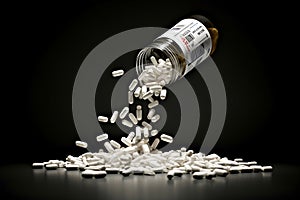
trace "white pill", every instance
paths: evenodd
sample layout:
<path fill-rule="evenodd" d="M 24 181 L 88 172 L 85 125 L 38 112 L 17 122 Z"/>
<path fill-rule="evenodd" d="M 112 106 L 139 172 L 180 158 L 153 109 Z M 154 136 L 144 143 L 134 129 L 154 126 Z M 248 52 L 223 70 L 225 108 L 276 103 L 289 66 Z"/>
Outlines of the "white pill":
<path fill-rule="evenodd" d="M 104 116 L 98 116 L 98 121 L 101 122 L 108 122 L 108 118 Z"/>
<path fill-rule="evenodd" d="M 145 93 L 144 93 L 142 97 L 145 101 L 147 99 L 151 97 L 152 97 L 153 93 L 153 91 L 149 91 Z"/>
<path fill-rule="evenodd" d="M 155 123 L 156 122 L 160 119 L 160 115 L 157 114 L 155 115 L 151 118 L 151 122 Z"/>
<path fill-rule="evenodd" d="M 46 164 L 45 167 L 47 170 L 53 170 L 58 168 L 58 164 Z"/>
<path fill-rule="evenodd" d="M 110 119 L 111 124 L 112 123 L 116 123 L 115 122 L 118 116 L 119 112 L 118 111 L 114 111 Z"/>
<path fill-rule="evenodd" d="M 135 134 L 135 132 L 130 132 L 127 137 L 128 140 L 130 141 L 134 138 Z"/>
<path fill-rule="evenodd" d="M 205 177 L 207 173 L 208 172 L 202 172 L 198 171 L 200 172 L 195 172 L 192 174 L 193 178 L 197 179 L 201 179 Z"/>
<path fill-rule="evenodd" d="M 129 108 L 128 107 L 124 107 L 120 113 L 119 116 L 120 119 L 124 119 L 128 113 L 129 112 Z"/>
<path fill-rule="evenodd" d="M 67 170 L 78 170 L 79 166 L 80 165 L 74 164 L 66 164 L 65 167 Z"/>
<path fill-rule="evenodd" d="M 136 110 L 136 117 L 139 122 L 142 118 L 142 107 L 139 105 L 137 105 Z"/>
<path fill-rule="evenodd" d="M 133 113 L 129 113 L 128 116 L 132 123 L 136 125 L 138 122 L 138 121 L 134 114 Z"/>
<path fill-rule="evenodd" d="M 143 120 L 142 125 L 147 128 L 149 129 L 147 130 L 152 130 L 152 126 L 148 123 L 144 121 Z"/>
<path fill-rule="evenodd" d="M 128 102 L 129 104 L 133 104 L 134 102 L 133 92 L 132 91 L 128 91 Z"/>
<path fill-rule="evenodd" d="M 143 132 L 144 138 L 148 138 L 149 136 L 149 130 L 146 126 L 143 130 Z"/>
<path fill-rule="evenodd" d="M 115 77 L 122 76 L 124 74 L 124 70 L 116 70 L 112 72 L 112 76 Z"/>
<path fill-rule="evenodd" d="M 159 93 L 162 89 L 162 86 L 160 85 L 152 85 L 154 86 L 150 86 L 149 89 L 149 90 L 154 92 L 159 91 Z"/>
<path fill-rule="evenodd" d="M 110 143 L 114 148 L 119 149 L 121 148 L 121 145 L 117 142 L 113 140 L 110 140 Z"/>
<path fill-rule="evenodd" d="M 160 91 L 155 91 L 154 94 L 157 98 L 160 94 Z"/>
<path fill-rule="evenodd" d="M 166 98 L 167 90 L 166 89 L 162 89 L 160 92 L 160 99 L 163 100 Z"/>
<path fill-rule="evenodd" d="M 150 150 L 148 144 L 143 144 L 142 147 L 143 152 L 146 153 L 150 153 Z"/>
<path fill-rule="evenodd" d="M 115 152 L 114 151 L 114 150 L 112 146 L 109 142 L 105 142 L 104 145 L 104 146 L 109 153 Z"/>
<path fill-rule="evenodd" d="M 141 139 L 141 129 L 138 125 L 136 128 L 135 138 L 136 137 L 137 139 Z"/>
<path fill-rule="evenodd" d="M 228 171 L 223 169 L 214 169 L 214 173 L 215 172 L 217 176 L 223 176 L 224 177 L 228 175 Z"/>
<path fill-rule="evenodd" d="M 44 167 L 44 163 L 33 163 L 32 166 L 34 168 L 43 168 Z"/>
<path fill-rule="evenodd" d="M 155 129 L 150 132 L 151 136 L 156 136 L 158 134 L 158 130 Z"/>
<path fill-rule="evenodd" d="M 157 66 L 158 64 L 158 63 L 155 57 L 153 56 L 151 56 L 150 59 L 153 65 Z"/>
<path fill-rule="evenodd" d="M 147 91 L 147 86 L 145 85 L 143 85 L 141 89 L 141 92 L 142 98 L 143 96 Z"/>
<path fill-rule="evenodd" d="M 261 165 L 252 165 L 250 166 L 249 166 L 253 171 L 254 172 L 259 172 L 263 170 Z"/>
<path fill-rule="evenodd" d="M 153 102 L 154 101 L 153 97 L 149 97 L 148 100 L 149 102 Z"/>
<path fill-rule="evenodd" d="M 161 140 L 167 142 L 168 143 L 172 143 L 173 141 L 173 137 L 170 136 L 165 134 L 162 134 L 160 137 Z"/>
<path fill-rule="evenodd" d="M 138 77 L 139 82 L 140 81 L 144 79 L 147 74 L 146 70 L 145 72 L 144 70 Z"/>
<path fill-rule="evenodd" d="M 255 161 L 250 161 L 249 163 L 248 161 L 246 165 L 257 165 L 257 162 Z"/>
<path fill-rule="evenodd" d="M 105 134 L 102 134 L 96 137 L 96 139 L 98 142 L 108 139 L 108 134 L 104 133 Z"/>
<path fill-rule="evenodd" d="M 238 162 L 242 162 L 244 160 L 241 158 L 235 158 L 234 161 Z"/>
<path fill-rule="evenodd" d="M 129 86 L 129 90 L 132 91 L 134 90 L 138 83 L 138 80 L 137 79 L 133 79 Z"/>
<path fill-rule="evenodd" d="M 241 166 L 233 166 L 229 168 L 229 172 L 233 174 L 236 173 L 241 173 L 239 172 L 243 169 L 242 168 Z"/>
<path fill-rule="evenodd" d="M 122 122 L 122 124 L 126 126 L 131 128 L 132 126 L 133 128 L 133 124 L 129 121 L 125 119 L 123 119 Z"/>
<path fill-rule="evenodd" d="M 148 108 L 150 108 L 150 109 L 160 104 L 159 103 L 157 100 L 154 101 L 148 104 Z"/>
<path fill-rule="evenodd" d="M 88 144 L 85 142 L 81 141 L 77 141 L 75 142 L 76 146 L 84 148 L 87 148 Z"/>
<path fill-rule="evenodd" d="M 262 169 L 262 171 L 267 172 L 269 172 L 273 170 L 273 167 L 271 166 L 263 166 Z"/>
<path fill-rule="evenodd" d="M 158 138 L 156 138 L 151 145 L 151 149 L 153 150 L 156 149 L 160 141 L 160 139 Z"/>
<path fill-rule="evenodd" d="M 131 142 L 128 138 L 122 137 L 121 138 L 121 143 L 122 141 L 125 145 L 130 146 L 131 146 Z"/>
<path fill-rule="evenodd" d="M 141 87 L 137 87 L 134 93 L 134 95 L 136 98 L 140 96 L 141 91 Z"/>
<path fill-rule="evenodd" d="M 149 110 L 147 117 L 149 120 L 153 117 L 155 113 L 155 108 L 154 110 L 153 108 Z"/>

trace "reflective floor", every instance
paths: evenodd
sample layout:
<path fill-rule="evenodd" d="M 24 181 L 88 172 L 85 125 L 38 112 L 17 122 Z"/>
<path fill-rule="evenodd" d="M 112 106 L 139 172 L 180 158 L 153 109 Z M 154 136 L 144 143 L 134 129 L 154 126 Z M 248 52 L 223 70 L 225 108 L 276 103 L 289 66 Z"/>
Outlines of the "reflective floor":
<path fill-rule="evenodd" d="M 128 199 L 132 200 L 136 199 L 140 200 L 149 199 L 153 200 L 160 199 L 227 199 L 300 199 L 299 192 L 300 186 L 299 181 L 300 175 L 299 166 L 285 165 L 274 165 L 274 172 L 256 173 L 230 174 L 225 178 L 221 177 L 217 177 L 211 180 L 204 179 L 200 180 L 193 179 L 191 175 L 184 175 L 181 177 L 175 177 L 171 180 L 167 179 L 166 174 L 159 174 L 155 176 L 134 176 L 124 177 L 118 174 L 108 174 L 105 178 L 99 179 L 90 179 L 82 178 L 80 171 L 67 171 L 63 169 L 54 170 L 32 169 L 30 165 L 8 165 L 0 167 L 0 193 L 1 200 L 6 199 L 83 199 L 87 200 L 92 199 L 106 199 L 110 200 L 117 199 Z"/>

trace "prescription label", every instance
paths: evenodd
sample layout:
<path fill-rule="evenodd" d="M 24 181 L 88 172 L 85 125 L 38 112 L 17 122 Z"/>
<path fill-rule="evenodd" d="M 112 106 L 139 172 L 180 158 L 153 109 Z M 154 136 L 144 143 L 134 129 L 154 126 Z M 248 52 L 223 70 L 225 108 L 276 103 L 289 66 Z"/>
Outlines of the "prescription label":
<path fill-rule="evenodd" d="M 174 41 L 180 48 L 184 54 L 187 64 L 184 75 L 206 58 L 209 56 L 212 48 L 212 43 L 210 35 L 206 27 L 202 23 L 197 20 L 193 19 L 186 19 L 182 20 L 166 32 L 157 38 L 168 38 Z"/>

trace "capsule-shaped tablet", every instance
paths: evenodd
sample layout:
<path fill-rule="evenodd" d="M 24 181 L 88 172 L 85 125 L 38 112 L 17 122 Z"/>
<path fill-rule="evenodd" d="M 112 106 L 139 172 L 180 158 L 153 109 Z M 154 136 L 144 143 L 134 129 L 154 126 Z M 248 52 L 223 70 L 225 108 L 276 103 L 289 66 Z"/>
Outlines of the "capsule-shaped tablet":
<path fill-rule="evenodd" d="M 138 77 L 139 82 L 140 81 L 144 79 L 147 74 L 148 73 L 144 70 Z"/>
<path fill-rule="evenodd" d="M 124 107 L 120 113 L 119 116 L 120 119 L 124 119 L 128 113 L 129 112 L 129 108 L 128 107 Z"/>
<path fill-rule="evenodd" d="M 150 103 L 154 101 L 153 97 L 149 97 L 148 100 Z"/>
<path fill-rule="evenodd" d="M 234 161 L 239 162 L 243 162 L 243 159 L 241 158 L 235 158 Z"/>
<path fill-rule="evenodd" d="M 151 56 L 150 59 L 153 65 L 157 66 L 158 64 L 158 63 L 155 57 L 153 56 Z"/>
<path fill-rule="evenodd" d="M 219 176 L 226 177 L 228 175 L 228 171 L 223 169 L 214 169 L 214 171 L 218 177 Z"/>
<path fill-rule="evenodd" d="M 144 138 L 148 138 L 149 136 L 149 131 L 147 127 L 146 126 L 143 130 L 143 132 Z"/>
<path fill-rule="evenodd" d="M 133 128 L 133 124 L 129 121 L 125 119 L 123 119 L 122 122 L 122 124 L 126 126 L 131 128 L 132 126 Z"/>
<path fill-rule="evenodd" d="M 44 163 L 33 163 L 32 166 L 32 168 L 39 169 L 44 167 Z"/>
<path fill-rule="evenodd" d="M 125 169 L 120 172 L 124 177 L 125 175 L 125 177 L 130 175 L 132 172 L 132 170 L 130 169 Z"/>
<path fill-rule="evenodd" d="M 136 117 L 138 121 L 142 120 L 142 107 L 139 105 L 137 105 L 136 110 Z"/>
<path fill-rule="evenodd" d="M 131 146 L 131 142 L 128 138 L 122 137 L 121 138 L 121 142 L 122 142 L 127 146 Z"/>
<path fill-rule="evenodd" d="M 138 83 L 138 80 L 137 79 L 133 79 L 129 86 L 129 90 L 132 91 L 134 90 Z"/>
<path fill-rule="evenodd" d="M 143 144 L 142 147 L 143 152 L 146 153 L 150 153 L 150 150 L 148 144 Z"/>
<path fill-rule="evenodd" d="M 175 171 L 172 170 L 168 171 L 167 176 L 167 177 L 170 181 L 174 176 L 174 172 Z"/>
<path fill-rule="evenodd" d="M 160 92 L 160 99 L 163 100 L 166 98 L 167 90 L 166 89 L 162 89 Z"/>
<path fill-rule="evenodd" d="M 158 134 L 158 130 L 155 129 L 150 132 L 151 136 L 156 136 Z"/>
<path fill-rule="evenodd" d="M 155 113 L 155 109 L 151 108 L 153 109 L 150 109 L 148 113 L 147 118 L 148 119 L 150 120 L 154 115 Z"/>
<path fill-rule="evenodd" d="M 152 97 L 153 93 L 153 91 L 149 91 L 145 93 L 144 93 L 142 97 L 145 101 L 147 99 L 151 97 Z"/>
<path fill-rule="evenodd" d="M 211 179 L 215 177 L 216 177 L 216 173 L 213 171 L 209 171 L 211 172 L 206 172 L 206 179 Z"/>
<path fill-rule="evenodd" d="M 134 138 L 135 134 L 135 132 L 130 132 L 127 137 L 128 140 L 130 141 Z"/>
<path fill-rule="evenodd" d="M 45 167 L 47 170 L 56 170 L 58 168 L 58 164 L 46 164 Z"/>
<path fill-rule="evenodd" d="M 88 146 L 89 145 L 85 142 L 81 141 L 77 141 L 75 142 L 76 146 L 84 148 L 87 148 Z"/>
<path fill-rule="evenodd" d="M 133 104 L 134 102 L 133 92 L 132 91 L 128 91 L 128 102 L 129 104 Z"/>
<path fill-rule="evenodd" d="M 269 172 L 273 171 L 273 167 L 271 166 L 262 166 L 262 171 L 265 172 Z"/>
<path fill-rule="evenodd" d="M 98 121 L 101 122 L 108 122 L 108 118 L 104 116 L 98 116 Z"/>
<path fill-rule="evenodd" d="M 148 128 L 148 130 L 152 130 L 152 126 L 148 123 L 145 121 L 143 121 L 142 124 L 144 127 Z"/>
<path fill-rule="evenodd" d="M 173 137 L 170 136 L 165 134 L 162 134 L 160 137 L 161 140 L 167 142 L 168 143 L 172 143 L 173 141 Z"/>
<path fill-rule="evenodd" d="M 155 107 L 160 104 L 159 103 L 157 100 L 154 101 L 148 104 L 148 108 L 150 109 Z"/>
<path fill-rule="evenodd" d="M 119 112 L 118 111 L 114 111 L 110 119 L 111 124 L 112 123 L 116 123 L 115 122 L 118 116 Z"/>
<path fill-rule="evenodd" d="M 141 129 L 138 125 L 136 128 L 135 136 L 137 139 L 141 139 Z"/>
<path fill-rule="evenodd" d="M 96 139 L 98 142 L 108 139 L 108 134 L 104 133 L 105 134 L 102 134 L 96 137 Z"/>
<path fill-rule="evenodd" d="M 160 85 L 152 85 L 154 86 L 150 86 L 149 89 L 150 91 L 154 92 L 159 91 L 159 93 L 162 89 L 162 86 Z"/>
<path fill-rule="evenodd" d="M 117 142 L 113 140 L 110 140 L 110 143 L 114 148 L 119 149 L 121 148 L 121 145 Z"/>
<path fill-rule="evenodd" d="M 133 113 L 129 113 L 128 116 L 132 123 L 136 125 L 138 122 L 138 121 L 134 114 Z"/>
<path fill-rule="evenodd" d="M 160 119 L 160 115 L 157 114 L 155 115 L 151 118 L 151 122 L 155 123 L 156 122 Z"/>
<path fill-rule="evenodd" d="M 194 172 L 192 175 L 194 179 L 203 179 L 206 175 L 208 173 L 204 172 L 199 172 L 201 171 L 197 172 Z"/>
<path fill-rule="evenodd" d="M 159 137 L 158 139 L 157 137 L 153 142 L 150 147 L 151 147 L 152 150 L 156 149 L 160 141 Z"/>
<path fill-rule="evenodd" d="M 109 174 L 118 174 L 120 172 L 120 168 L 114 167 L 109 167 L 105 169 L 106 173 Z"/>
<path fill-rule="evenodd" d="M 137 87 L 135 91 L 134 90 L 134 95 L 136 98 L 140 96 L 141 91 L 141 87 Z"/>
<path fill-rule="evenodd" d="M 263 170 L 261 165 L 252 165 L 250 166 L 249 166 L 253 171 L 254 172 L 261 172 Z"/>
<path fill-rule="evenodd" d="M 112 76 L 114 77 L 118 77 L 123 75 L 124 74 L 124 70 L 116 70 L 112 72 Z"/>
<path fill-rule="evenodd" d="M 104 145 L 104 146 L 109 153 L 110 153 L 114 152 L 114 148 L 112 146 L 109 142 L 105 142 Z"/>
<path fill-rule="evenodd" d="M 79 165 L 75 164 L 66 164 L 65 167 L 67 170 L 78 170 L 79 169 Z"/>
<path fill-rule="evenodd" d="M 145 85 L 143 85 L 141 89 L 141 92 L 142 98 L 143 96 L 147 91 L 147 86 Z"/>
<path fill-rule="evenodd" d="M 93 175 L 95 179 L 96 178 L 103 178 L 108 174 L 106 173 L 108 172 L 104 171 L 100 170 L 102 171 L 95 171 Z"/>
<path fill-rule="evenodd" d="M 241 166 L 233 166 L 229 168 L 229 173 L 234 174 L 240 173 L 242 168 Z"/>

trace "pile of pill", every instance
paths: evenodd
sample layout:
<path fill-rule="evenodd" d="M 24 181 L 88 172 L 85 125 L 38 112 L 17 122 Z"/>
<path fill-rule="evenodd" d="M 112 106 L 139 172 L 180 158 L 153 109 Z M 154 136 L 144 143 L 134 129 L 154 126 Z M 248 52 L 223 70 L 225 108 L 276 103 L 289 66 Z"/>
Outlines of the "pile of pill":
<path fill-rule="evenodd" d="M 153 55 L 151 59 L 152 64 L 145 67 L 144 71 L 140 74 L 138 78 L 133 80 L 128 87 L 128 102 L 130 106 L 134 103 L 135 97 L 141 100 L 148 101 L 147 106 L 148 112 L 144 120 L 142 116 L 142 105 L 137 105 L 134 113 L 129 112 L 129 107 L 125 107 L 119 111 L 114 111 L 110 117 L 104 116 L 98 116 L 99 123 L 114 123 L 118 120 L 121 120 L 121 124 L 128 127 L 132 130 L 126 137 L 121 137 L 120 141 L 109 140 L 109 134 L 105 133 L 98 135 L 95 139 L 99 142 L 103 142 L 106 151 L 100 148 L 99 152 L 87 152 L 77 157 L 69 155 L 65 161 L 59 160 L 50 160 L 46 162 L 36 163 L 31 164 L 33 168 L 45 168 L 49 170 L 60 168 L 64 168 L 67 170 L 81 170 L 82 177 L 91 178 L 102 178 L 111 173 L 118 173 L 128 177 L 130 174 L 139 175 L 147 175 L 151 176 L 160 173 L 165 173 L 168 179 L 185 174 L 192 174 L 192 178 L 199 179 L 205 178 L 210 179 L 217 176 L 225 177 L 229 174 L 249 172 L 265 172 L 272 171 L 272 166 L 264 166 L 258 165 L 256 161 L 246 162 L 239 158 L 231 160 L 225 157 L 222 158 L 216 154 L 205 155 L 200 152 L 195 154 L 193 150 L 188 150 L 184 147 L 178 150 L 173 150 L 166 152 L 162 152 L 157 148 L 160 142 L 169 143 L 173 143 L 173 137 L 166 133 L 161 133 L 152 126 L 160 119 L 160 115 L 156 113 L 155 107 L 159 105 L 159 100 L 165 100 L 167 95 L 167 90 L 162 88 L 171 81 L 172 65 L 169 60 L 158 59 L 158 63 Z M 117 70 L 112 72 L 112 77 L 118 77 L 124 74 L 124 70 Z M 75 143 L 78 147 L 87 148 L 88 144 L 83 141 L 76 141 Z M 149 137 L 157 137 L 150 143 Z"/>

